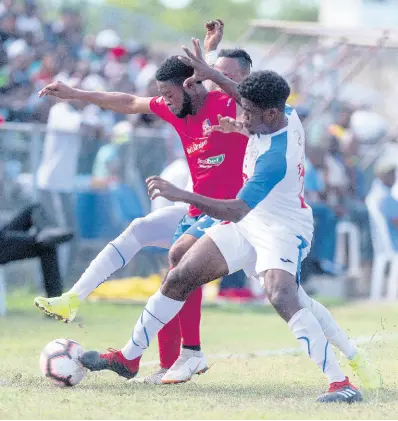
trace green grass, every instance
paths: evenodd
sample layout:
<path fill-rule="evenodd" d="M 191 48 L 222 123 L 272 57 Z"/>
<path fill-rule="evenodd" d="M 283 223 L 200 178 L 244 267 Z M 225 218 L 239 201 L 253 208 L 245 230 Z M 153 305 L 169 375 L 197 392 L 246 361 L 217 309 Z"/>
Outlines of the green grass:
<path fill-rule="evenodd" d="M 373 360 L 383 373 L 385 389 L 377 393 L 365 393 L 366 402 L 350 406 L 323 406 L 314 402 L 315 398 L 326 389 L 327 383 L 324 377 L 305 355 L 289 356 L 255 357 L 244 359 L 210 359 L 211 369 L 205 376 L 197 376 L 191 383 L 175 386 L 130 385 L 112 373 L 91 373 L 75 388 L 59 390 L 39 375 L 38 357 L 45 344 L 56 338 L 67 337 L 76 340 L 87 349 L 105 349 L 109 346 L 119 348 L 126 342 L 141 310 L 141 306 L 102 304 L 85 304 L 77 321 L 69 326 L 46 318 L 33 307 L 31 296 L 13 294 L 9 300 L 9 313 L 6 319 L 0 319 L 0 419 L 293 419 L 394 419 L 398 413 L 398 387 L 397 383 L 398 363 L 398 305 L 357 304 L 332 308 L 334 314 L 352 337 L 382 335 L 384 339 L 365 344 Z M 242 312 L 240 308 L 206 308 L 203 313 L 203 346 L 206 354 L 242 353 L 298 346 L 285 324 L 271 310 Z M 144 356 L 144 362 L 156 359 L 156 342 Z M 149 372 L 152 367 L 143 367 L 141 375 Z"/>

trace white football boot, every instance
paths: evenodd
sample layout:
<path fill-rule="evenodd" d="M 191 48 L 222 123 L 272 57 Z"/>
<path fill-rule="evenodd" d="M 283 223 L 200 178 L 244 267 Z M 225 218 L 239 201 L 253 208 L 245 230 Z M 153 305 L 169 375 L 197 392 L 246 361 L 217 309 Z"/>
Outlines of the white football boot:
<path fill-rule="evenodd" d="M 188 349 L 182 348 L 181 353 L 179 357 L 170 369 L 166 373 L 161 380 L 163 384 L 168 384 L 181 383 L 189 381 L 195 374 L 199 375 L 205 373 L 208 369 L 206 359 L 202 351 L 196 351 Z"/>
<path fill-rule="evenodd" d="M 128 381 L 130 383 L 141 383 L 155 385 L 163 385 L 162 380 L 162 379 L 169 369 L 165 368 L 159 367 L 155 372 L 145 377 L 141 378 L 134 378 Z"/>

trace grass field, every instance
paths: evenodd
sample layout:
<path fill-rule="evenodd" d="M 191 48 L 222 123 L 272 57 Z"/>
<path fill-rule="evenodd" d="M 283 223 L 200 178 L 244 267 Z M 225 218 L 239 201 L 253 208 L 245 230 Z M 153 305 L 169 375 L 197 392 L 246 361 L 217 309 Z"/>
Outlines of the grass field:
<path fill-rule="evenodd" d="M 90 373 L 77 388 L 65 389 L 55 388 L 40 376 L 38 365 L 39 353 L 46 343 L 57 338 L 67 337 L 76 340 L 86 348 L 103 350 L 110 346 L 118 348 L 126 343 L 142 306 L 99 304 L 85 304 L 76 323 L 65 325 L 46 318 L 33 307 L 31 295 L 13 295 L 9 299 L 9 313 L 6 319 L 0 319 L 0 419 L 280 419 L 395 419 L 398 413 L 398 306 L 391 304 L 382 305 L 358 304 L 331 308 L 334 314 L 352 337 L 382 335 L 378 342 L 375 337 L 363 345 L 383 374 L 385 386 L 381 392 L 365 393 L 366 402 L 350 406 L 333 405 L 323 406 L 314 402 L 315 398 L 327 388 L 326 381 L 304 354 L 240 358 L 209 358 L 212 367 L 206 375 L 198 376 L 190 383 L 174 386 L 151 386 L 139 384 L 128 384 L 113 373 Z M 269 309 L 250 309 L 245 312 L 240 308 L 207 308 L 203 315 L 203 348 L 207 355 L 243 353 L 299 347 L 286 325 Z M 144 363 L 156 359 L 157 344 L 153 343 L 144 358 Z M 144 366 L 140 375 L 147 373 L 154 367 Z"/>

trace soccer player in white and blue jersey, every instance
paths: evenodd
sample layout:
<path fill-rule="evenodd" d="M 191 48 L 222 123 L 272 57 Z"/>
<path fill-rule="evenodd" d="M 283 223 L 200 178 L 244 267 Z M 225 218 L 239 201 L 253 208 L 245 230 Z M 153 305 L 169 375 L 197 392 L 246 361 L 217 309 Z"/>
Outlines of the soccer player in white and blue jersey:
<path fill-rule="evenodd" d="M 228 222 L 208 229 L 205 236 L 194 246 L 168 278 L 162 293 L 177 300 L 183 299 L 193 285 L 209 281 L 217 277 L 243 269 L 249 275 L 257 275 L 263 284 L 271 303 L 290 328 L 312 360 L 318 365 L 328 378 L 330 385 L 329 391 L 320 397 L 319 401 L 360 401 L 363 397 L 343 373 L 319 322 L 310 309 L 301 304 L 298 289 L 301 262 L 308 253 L 312 238 L 313 221 L 311 208 L 305 203 L 303 190 L 304 180 L 304 130 L 296 112 L 285 104 L 291 90 L 286 81 L 275 72 L 255 72 L 238 86 L 243 110 L 243 125 L 231 119 L 221 119 L 218 129 L 227 132 L 234 130 L 247 130 L 250 135 L 244 163 L 243 175 L 246 182 L 235 200 L 217 200 L 189 193 L 178 197 L 175 191 L 165 193 L 166 184 L 157 178 L 153 178 L 149 186 L 150 193 L 158 189 L 161 195 L 195 204 L 208 215 Z"/>
<path fill-rule="evenodd" d="M 219 200 L 184 191 L 157 177 L 151 177 L 148 181 L 148 189 L 152 197 L 162 196 L 174 201 L 180 201 L 192 204 L 210 216 L 227 222 L 207 230 L 205 235 L 186 253 L 178 265 L 170 271 L 159 291 L 150 298 L 136 324 L 132 337 L 123 349 L 112 354 L 101 354 L 95 351 L 86 352 L 81 359 L 83 365 L 93 371 L 109 369 L 119 373 L 126 369 L 131 378 L 138 372 L 141 356 L 159 330 L 179 312 L 190 293 L 203 284 L 243 268 L 248 275 L 256 274 L 262 281 L 271 303 L 286 322 L 309 356 L 320 368 L 328 378 L 330 385 L 329 391 L 317 400 L 324 402 L 351 402 L 363 400 L 361 394 L 349 381 L 343 373 L 329 344 L 351 346 L 346 336 L 325 308 L 309 298 L 298 284 L 301 261 L 308 252 L 313 227 L 311 209 L 304 203 L 303 190 L 304 133 L 295 111 L 285 105 L 290 90 L 285 80 L 274 72 L 256 72 L 239 84 L 237 93 L 243 108 L 244 126 L 232 119 L 221 119 L 218 129 L 224 131 L 248 130 L 251 136 L 250 144 L 247 150 L 244 171 L 247 182 L 235 199 Z M 209 70 L 207 77 L 227 90 L 229 84 L 213 71 Z M 348 355 L 356 349 L 346 350 Z"/>

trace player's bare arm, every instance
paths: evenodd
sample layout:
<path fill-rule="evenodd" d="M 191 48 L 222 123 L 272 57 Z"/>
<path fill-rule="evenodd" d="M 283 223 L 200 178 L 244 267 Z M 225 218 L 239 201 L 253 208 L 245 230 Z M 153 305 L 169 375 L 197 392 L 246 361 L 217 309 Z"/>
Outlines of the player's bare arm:
<path fill-rule="evenodd" d="M 204 40 L 204 50 L 206 54 L 217 50 L 218 46 L 221 42 L 223 37 L 224 24 L 221 19 L 218 19 L 209 21 L 205 24 L 206 32 Z"/>
<path fill-rule="evenodd" d="M 157 176 L 154 176 L 147 179 L 146 181 L 148 185 L 148 193 L 153 201 L 157 197 L 163 197 L 171 201 L 188 203 L 200 209 L 204 213 L 209 216 L 217 219 L 234 222 L 238 222 L 246 216 L 250 212 L 251 208 L 241 199 L 233 199 L 223 200 L 210 198 L 197 194 L 188 192 L 179 188 Z"/>
<path fill-rule="evenodd" d="M 194 83 L 202 82 L 206 80 L 210 80 L 222 88 L 221 89 L 229 95 L 235 98 L 235 99 L 240 105 L 240 95 L 237 90 L 238 84 L 232 80 L 226 77 L 212 67 L 207 64 L 203 57 L 199 39 L 192 39 L 194 52 L 192 52 L 185 46 L 182 47 L 188 57 L 180 56 L 178 57 L 182 62 L 194 68 L 195 72 L 193 76 L 187 79 L 184 84 L 186 86 L 192 85 Z"/>
<path fill-rule="evenodd" d="M 85 91 L 71 87 L 59 81 L 55 82 L 51 83 L 41 90 L 38 94 L 40 98 L 44 96 L 53 96 L 60 99 L 69 100 L 78 100 L 94 104 L 100 106 L 101 108 L 124 114 L 135 114 L 139 113 L 148 114 L 152 113 L 150 106 L 151 97 L 141 97 L 129 94 L 117 92 L 107 92 Z"/>

